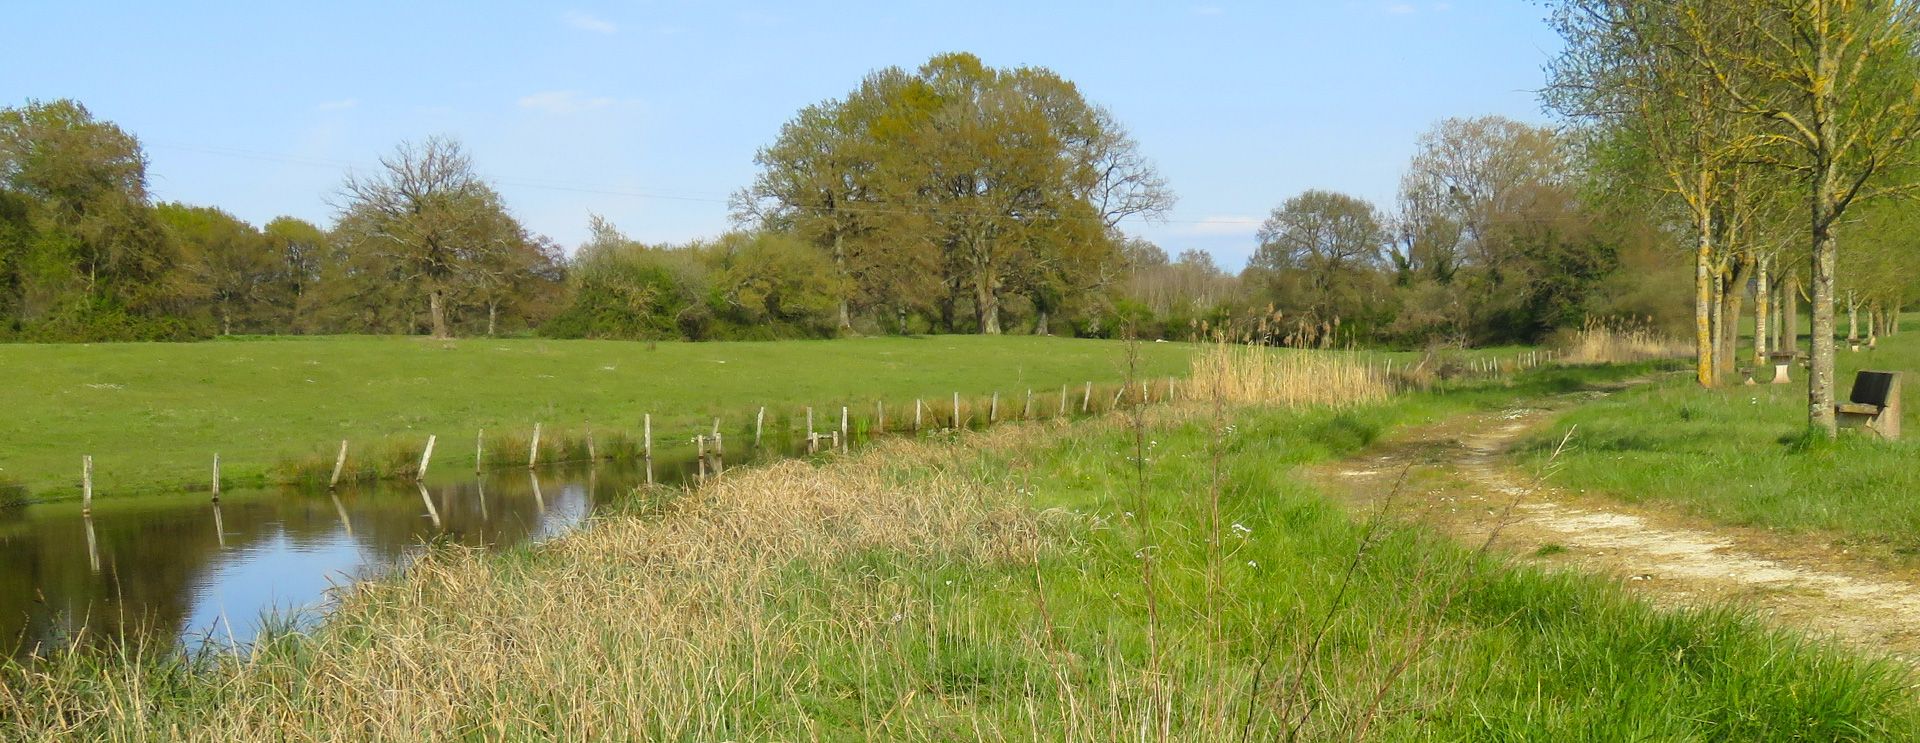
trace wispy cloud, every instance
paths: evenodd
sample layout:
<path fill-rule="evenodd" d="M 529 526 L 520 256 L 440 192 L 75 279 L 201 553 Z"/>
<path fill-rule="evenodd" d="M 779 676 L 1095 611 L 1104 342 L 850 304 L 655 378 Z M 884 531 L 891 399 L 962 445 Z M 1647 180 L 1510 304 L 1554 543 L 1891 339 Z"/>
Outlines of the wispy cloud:
<path fill-rule="evenodd" d="M 1405 2 L 1395 2 L 1387 5 L 1385 9 L 1387 13 L 1395 15 L 1410 15 L 1418 12 L 1418 7 L 1411 3 Z"/>
<path fill-rule="evenodd" d="M 572 10 L 563 14 L 562 21 L 572 28 L 602 34 L 614 34 L 620 29 L 616 24 L 585 12 L 576 10 Z"/>
<path fill-rule="evenodd" d="M 569 114 L 608 107 L 615 103 L 614 98 L 599 96 L 586 96 L 579 91 L 569 90 L 556 90 L 533 93 L 518 99 L 517 104 L 520 108 L 553 114 Z"/>
<path fill-rule="evenodd" d="M 344 99 L 325 101 L 314 106 L 314 110 L 323 112 L 342 111 L 355 108 L 359 105 L 359 101 L 354 98 L 346 98 Z"/>
<path fill-rule="evenodd" d="M 1213 236 L 1229 236 L 1252 235 L 1257 231 L 1262 220 L 1257 217 L 1238 215 L 1215 215 L 1187 224 L 1185 232 L 1192 235 Z"/>

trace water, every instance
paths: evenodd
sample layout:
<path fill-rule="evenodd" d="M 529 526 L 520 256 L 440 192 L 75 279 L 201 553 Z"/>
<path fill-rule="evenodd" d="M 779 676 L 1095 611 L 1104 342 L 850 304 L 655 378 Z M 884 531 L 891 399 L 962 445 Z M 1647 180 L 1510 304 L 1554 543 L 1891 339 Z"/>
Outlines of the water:
<path fill-rule="evenodd" d="M 90 517 L 83 516 L 77 502 L 41 505 L 0 513 L 0 642 L 16 657 L 40 654 L 80 639 L 91 644 L 122 637 L 171 642 L 185 648 L 249 642 L 269 616 L 310 624 L 324 613 L 330 588 L 392 572 L 435 542 L 494 548 L 548 538 L 580 526 L 591 513 L 632 496 L 646 474 L 636 466 L 604 465 L 598 467 L 503 471 L 416 483 L 380 483 L 346 488 L 334 493 L 285 489 L 225 492 L 217 506 L 204 494 L 100 499 Z M 692 462 L 655 463 L 662 482 L 683 481 Z"/>

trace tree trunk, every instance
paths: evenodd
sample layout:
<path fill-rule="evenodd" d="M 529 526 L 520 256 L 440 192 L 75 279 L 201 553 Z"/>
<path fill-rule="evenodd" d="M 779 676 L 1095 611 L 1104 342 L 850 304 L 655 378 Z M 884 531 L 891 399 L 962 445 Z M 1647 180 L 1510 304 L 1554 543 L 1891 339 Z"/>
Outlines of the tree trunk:
<path fill-rule="evenodd" d="M 1782 342 L 1780 347 L 1788 352 L 1797 354 L 1799 350 L 1798 341 L 1800 312 L 1798 306 L 1801 290 L 1797 277 L 1793 277 L 1788 281 L 1783 290 L 1782 327 Z"/>
<path fill-rule="evenodd" d="M 231 315 L 230 306 L 224 301 L 220 303 L 221 325 L 221 335 L 226 336 L 231 336 Z"/>
<path fill-rule="evenodd" d="M 429 290 L 429 308 L 433 338 L 440 339 L 452 338 L 447 324 L 444 305 L 444 291 L 437 286 Z"/>
<path fill-rule="evenodd" d="M 490 300 L 488 303 L 488 315 L 486 333 L 490 338 L 496 334 L 498 300 Z"/>
<path fill-rule="evenodd" d="M 843 234 L 836 228 L 833 240 L 833 254 L 836 267 L 842 277 L 846 279 L 845 254 L 843 243 Z M 837 319 L 838 327 L 842 330 L 851 330 L 851 325 L 849 303 L 846 297 L 842 295 L 837 304 Z"/>
<path fill-rule="evenodd" d="M 1817 192 L 1813 198 L 1812 263 L 1812 290 L 1811 355 L 1809 393 L 1809 426 L 1831 438 L 1837 435 L 1837 422 L 1834 408 L 1835 340 L 1834 274 L 1836 265 L 1837 241 L 1831 230 L 1833 208 L 1829 177 L 1817 180 Z"/>
<path fill-rule="evenodd" d="M 1700 216 L 1698 241 L 1696 252 L 1696 297 L 1695 327 L 1696 333 L 1696 381 L 1703 387 L 1715 387 L 1714 342 L 1712 317 L 1714 273 L 1712 263 L 1711 220 Z"/>
<path fill-rule="evenodd" d="M 1711 347 L 1713 384 L 1717 387 L 1724 374 L 1724 368 L 1728 355 L 1726 351 L 1724 311 L 1725 307 L 1723 300 L 1726 280 L 1724 272 L 1716 270 L 1710 290 L 1709 323 L 1712 329 Z"/>
<path fill-rule="evenodd" d="M 1753 361 L 1756 370 L 1763 368 L 1766 363 L 1766 355 L 1769 349 L 1771 302 L 1771 277 L 1769 273 L 1770 257 L 1762 255 L 1757 258 L 1755 283 L 1756 291 L 1754 314 L 1755 320 Z"/>
<path fill-rule="evenodd" d="M 990 267 L 977 269 L 974 284 L 975 313 L 980 334 L 991 335 L 1001 334 L 999 298 L 996 279 Z"/>
<path fill-rule="evenodd" d="M 1881 313 L 1878 307 L 1877 303 L 1869 306 L 1868 321 L 1868 332 L 1867 345 L 1869 349 L 1877 348 L 1878 326 L 1881 321 Z"/>
<path fill-rule="evenodd" d="M 1737 256 L 1732 262 L 1733 270 L 1727 284 L 1722 286 L 1720 319 L 1723 324 L 1721 336 L 1721 352 L 1716 358 L 1722 375 L 1733 372 L 1738 355 L 1738 342 L 1740 338 L 1739 324 L 1744 312 L 1745 291 L 1752 266 L 1752 261 Z"/>
<path fill-rule="evenodd" d="M 1859 343 L 1859 304 L 1853 297 L 1850 291 L 1847 304 L 1849 327 L 1847 342 L 1850 348 L 1856 347 Z"/>
<path fill-rule="evenodd" d="M 1051 335 L 1050 330 L 1050 314 L 1048 310 L 1044 309 L 1038 309 L 1034 334 L 1041 336 Z"/>

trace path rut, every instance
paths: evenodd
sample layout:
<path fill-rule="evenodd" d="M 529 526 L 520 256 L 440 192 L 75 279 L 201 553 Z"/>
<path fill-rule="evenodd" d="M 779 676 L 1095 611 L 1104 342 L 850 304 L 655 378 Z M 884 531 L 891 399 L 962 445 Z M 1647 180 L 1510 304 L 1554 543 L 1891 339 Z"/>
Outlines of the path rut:
<path fill-rule="evenodd" d="M 1553 425 L 1558 413 L 1607 392 L 1594 391 L 1540 400 L 1523 407 L 1461 416 L 1394 434 L 1355 457 L 1315 468 L 1308 473 L 1326 489 L 1358 508 L 1378 508 L 1405 472 L 1405 480 L 1392 506 L 1397 513 L 1430 523 L 1475 546 L 1497 529 L 1495 547 L 1515 556 L 1616 578 L 1632 591 L 1662 606 L 1694 606 L 1731 603 L 1750 608 L 1768 622 L 1837 640 L 1861 649 L 1920 663 L 1920 572 L 1860 558 L 1818 537 L 1718 525 L 1682 514 L 1596 497 L 1512 466 L 1507 452 L 1525 436 Z"/>

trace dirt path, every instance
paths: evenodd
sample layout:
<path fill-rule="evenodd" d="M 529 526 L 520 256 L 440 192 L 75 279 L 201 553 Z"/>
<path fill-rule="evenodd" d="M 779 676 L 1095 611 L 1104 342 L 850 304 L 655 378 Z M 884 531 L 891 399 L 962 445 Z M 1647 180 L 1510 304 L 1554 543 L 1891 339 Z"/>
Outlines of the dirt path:
<path fill-rule="evenodd" d="M 1558 413 L 1606 392 L 1588 392 L 1536 401 L 1527 407 L 1459 417 L 1396 434 L 1357 457 L 1314 468 L 1309 475 L 1359 508 L 1377 508 L 1405 471 L 1406 480 L 1392 506 L 1396 512 L 1434 524 L 1476 546 L 1498 527 L 1497 547 L 1525 559 L 1616 577 L 1629 589 L 1665 606 L 1733 603 L 1748 606 L 1776 623 L 1840 640 L 1863 649 L 1920 662 L 1920 571 L 1880 564 L 1846 552 L 1817 537 L 1721 526 L 1677 513 L 1589 496 L 1514 467 L 1505 454 L 1523 436 L 1552 425 Z"/>

